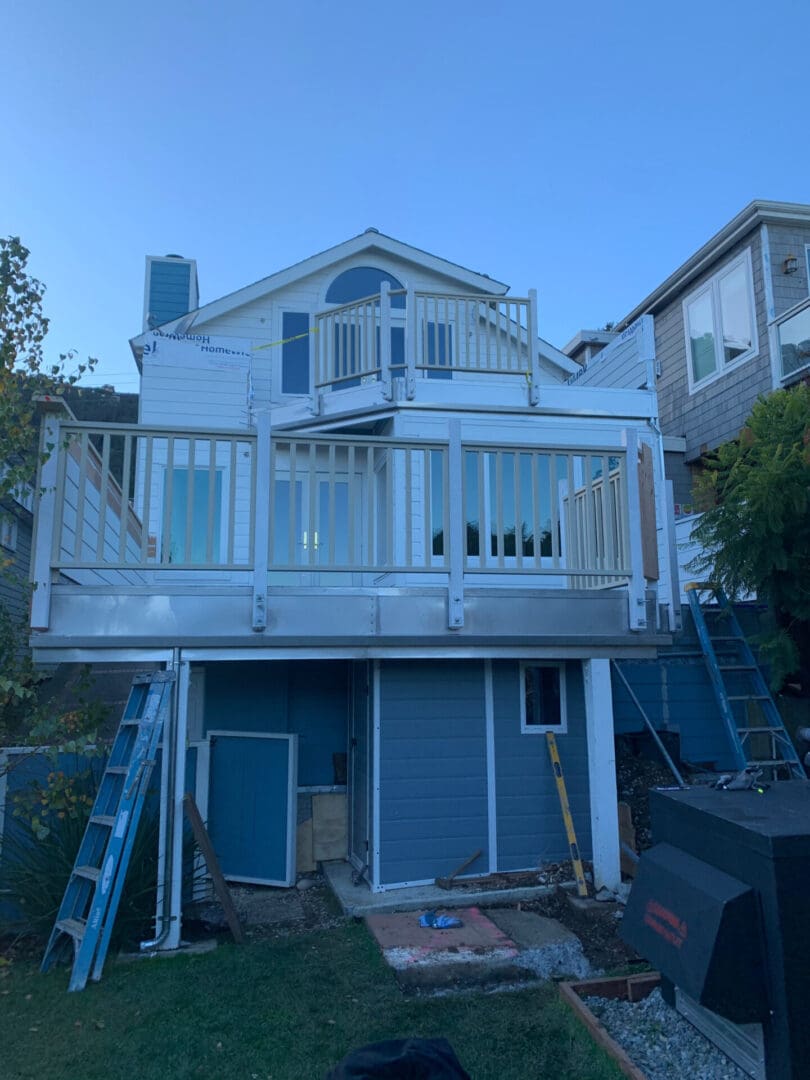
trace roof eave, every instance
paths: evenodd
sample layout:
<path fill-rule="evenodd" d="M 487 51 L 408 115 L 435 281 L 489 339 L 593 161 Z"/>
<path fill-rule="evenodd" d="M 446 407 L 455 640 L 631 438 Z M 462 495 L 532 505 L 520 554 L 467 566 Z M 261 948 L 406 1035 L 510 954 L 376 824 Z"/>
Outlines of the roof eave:
<path fill-rule="evenodd" d="M 186 333 L 195 325 L 204 323 L 245 305 L 293 282 L 349 257 L 376 249 L 383 253 L 418 263 L 445 276 L 450 277 L 474 290 L 495 295 L 505 295 L 509 289 L 508 285 L 397 240 L 382 233 L 367 231 L 352 238 L 200 307 L 195 310 L 164 324 L 159 328 L 175 333 L 177 325 L 191 318 Z M 129 340 L 137 362 L 145 337 L 145 331 Z"/>
<path fill-rule="evenodd" d="M 800 221 L 810 225 L 810 206 L 804 204 L 786 203 L 763 200 L 754 200 L 739 213 L 628 314 L 616 324 L 616 331 L 622 331 L 643 314 L 652 314 L 714 261 L 720 257 L 743 236 L 759 225 L 769 222 L 783 222 Z"/>

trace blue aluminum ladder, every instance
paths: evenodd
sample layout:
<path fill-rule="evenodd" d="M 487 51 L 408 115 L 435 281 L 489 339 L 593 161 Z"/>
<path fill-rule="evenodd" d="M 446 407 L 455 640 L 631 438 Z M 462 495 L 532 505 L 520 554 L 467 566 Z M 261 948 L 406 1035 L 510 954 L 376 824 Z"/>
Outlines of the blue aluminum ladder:
<path fill-rule="evenodd" d="M 744 635 L 731 605 L 722 589 L 708 584 L 689 583 L 685 587 L 707 669 L 738 770 L 755 770 L 765 780 L 806 779 L 806 774 L 776 705 Z M 708 593 L 716 601 L 712 604 L 701 604 L 701 593 Z"/>
<path fill-rule="evenodd" d="M 48 971 L 70 940 L 73 945 L 73 968 L 68 990 L 83 990 L 89 976 L 98 981 L 101 975 L 134 842 L 165 719 L 171 704 L 174 674 L 169 671 L 135 676 L 127 704 L 104 771 L 88 823 L 41 965 L 41 971 Z"/>

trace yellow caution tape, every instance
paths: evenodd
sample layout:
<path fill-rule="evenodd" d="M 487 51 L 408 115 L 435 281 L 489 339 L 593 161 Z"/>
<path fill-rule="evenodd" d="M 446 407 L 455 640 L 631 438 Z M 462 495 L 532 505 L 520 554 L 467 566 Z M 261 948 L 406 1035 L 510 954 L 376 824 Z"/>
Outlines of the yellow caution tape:
<path fill-rule="evenodd" d="M 258 351 L 274 347 L 282 346 L 285 344 L 308 337 L 310 334 L 319 332 L 319 327 L 314 327 L 300 334 L 273 342 L 253 347 L 251 351 Z"/>

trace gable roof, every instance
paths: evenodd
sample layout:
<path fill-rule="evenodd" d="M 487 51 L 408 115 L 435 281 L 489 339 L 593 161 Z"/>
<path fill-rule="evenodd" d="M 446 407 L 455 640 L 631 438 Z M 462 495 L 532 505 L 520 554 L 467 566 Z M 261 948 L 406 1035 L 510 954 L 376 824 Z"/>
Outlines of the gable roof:
<path fill-rule="evenodd" d="M 375 251 L 417 263 L 435 272 L 452 278 L 474 290 L 499 295 L 507 294 L 509 286 L 482 273 L 476 272 L 385 235 L 372 227 L 356 236 L 200 307 L 189 313 L 163 325 L 169 332 L 178 332 L 178 326 L 182 324 L 184 333 L 189 333 L 194 325 L 206 322 L 229 312 L 291 283 L 345 259 L 362 253 Z M 129 340 L 135 356 L 146 336 L 142 333 Z"/>
<path fill-rule="evenodd" d="M 754 200 L 721 229 L 615 326 L 615 331 L 622 331 L 642 314 L 649 313 L 653 314 L 738 241 L 745 234 L 761 224 L 799 222 L 810 225 L 810 205 L 762 200 Z"/>

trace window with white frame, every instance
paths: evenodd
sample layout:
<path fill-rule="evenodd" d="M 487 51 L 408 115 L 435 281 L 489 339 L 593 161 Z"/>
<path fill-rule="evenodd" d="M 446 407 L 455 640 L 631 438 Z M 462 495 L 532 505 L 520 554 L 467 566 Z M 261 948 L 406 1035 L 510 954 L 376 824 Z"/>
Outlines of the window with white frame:
<path fill-rule="evenodd" d="M 683 305 L 689 384 L 692 391 L 718 378 L 727 370 L 747 360 L 758 351 L 754 301 L 751 253 L 749 248 L 686 298 Z"/>
<path fill-rule="evenodd" d="M 528 734 L 551 732 L 563 735 L 567 730 L 565 673 L 564 665 L 556 663 L 526 663 L 520 664 L 521 701 L 521 731 Z"/>

